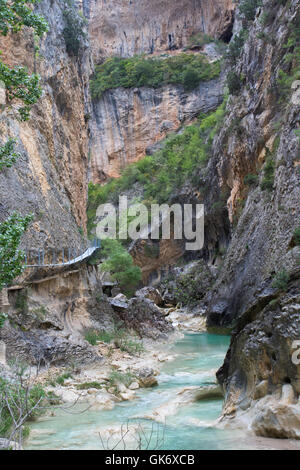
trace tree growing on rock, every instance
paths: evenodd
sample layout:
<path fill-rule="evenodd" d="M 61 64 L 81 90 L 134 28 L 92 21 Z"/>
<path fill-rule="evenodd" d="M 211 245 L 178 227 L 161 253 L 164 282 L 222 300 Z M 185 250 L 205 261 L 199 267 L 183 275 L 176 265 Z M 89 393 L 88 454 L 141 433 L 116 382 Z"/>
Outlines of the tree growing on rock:
<path fill-rule="evenodd" d="M 18 275 L 22 272 L 23 252 L 18 249 L 21 237 L 32 219 L 32 215 L 22 216 L 16 213 L 14 213 L 0 224 L 0 291 Z M 22 121 L 28 120 L 31 107 L 41 96 L 42 90 L 39 84 L 40 79 L 37 74 L 29 75 L 24 67 L 19 66 L 11 68 L 5 64 L 0 60 L 0 80 L 5 89 L 8 105 L 12 105 L 13 102 L 17 102 L 18 106 L 19 119 Z M 9 2 L 0 0 L 0 35 L 5 36 L 10 33 L 13 34 L 19 32 L 23 26 L 29 27 L 33 29 L 35 34 L 40 37 L 47 31 L 48 27 L 47 23 L 42 16 L 34 13 L 33 8 L 40 0 L 13 0 Z M 15 140 L 10 137 L 4 145 L 0 146 L 0 171 L 13 165 L 20 155 L 14 151 L 15 144 Z"/>

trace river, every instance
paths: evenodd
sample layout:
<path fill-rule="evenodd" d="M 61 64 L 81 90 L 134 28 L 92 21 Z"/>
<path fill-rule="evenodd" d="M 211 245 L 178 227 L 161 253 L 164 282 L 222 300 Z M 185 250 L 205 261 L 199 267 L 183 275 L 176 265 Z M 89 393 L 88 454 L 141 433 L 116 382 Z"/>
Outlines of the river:
<path fill-rule="evenodd" d="M 247 444 L 236 431 L 220 429 L 215 424 L 222 411 L 222 398 L 213 398 L 197 401 L 186 399 L 197 388 L 215 383 L 215 371 L 223 362 L 229 343 L 229 337 L 205 333 L 193 334 L 187 333 L 171 347 L 171 352 L 177 355 L 175 360 L 167 363 L 162 368 L 158 379 L 159 385 L 149 389 L 139 389 L 135 400 L 118 403 L 112 410 L 96 411 L 91 409 L 79 414 L 75 408 L 70 414 L 58 408 L 51 417 L 44 417 L 31 424 L 31 434 L 25 449 L 112 449 L 115 445 L 119 449 L 131 450 L 136 448 L 184 450 L 203 449 L 211 450 L 247 448 Z M 120 429 L 123 424 L 123 432 L 124 439 L 120 439 Z"/>

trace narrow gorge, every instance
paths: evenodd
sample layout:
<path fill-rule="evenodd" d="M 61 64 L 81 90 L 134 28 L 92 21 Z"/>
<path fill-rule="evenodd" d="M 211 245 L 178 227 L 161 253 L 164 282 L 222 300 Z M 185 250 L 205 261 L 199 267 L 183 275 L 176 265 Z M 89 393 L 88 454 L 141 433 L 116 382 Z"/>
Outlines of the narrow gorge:
<path fill-rule="evenodd" d="M 300 449 L 300 33 L 300 0 L 40 0 L 7 0 L 0 4 L 0 449 L 67 450 L 151 450 Z M 168 213 L 169 227 L 165 223 L 163 209 Z"/>

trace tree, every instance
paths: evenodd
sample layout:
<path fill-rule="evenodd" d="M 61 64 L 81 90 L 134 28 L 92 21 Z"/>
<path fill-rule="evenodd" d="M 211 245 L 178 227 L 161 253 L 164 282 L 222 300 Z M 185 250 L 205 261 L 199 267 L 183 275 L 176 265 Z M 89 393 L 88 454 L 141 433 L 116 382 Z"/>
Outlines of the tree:
<path fill-rule="evenodd" d="M 63 15 L 65 23 L 65 27 L 63 31 L 63 34 L 66 45 L 67 52 L 71 55 L 78 56 L 80 48 L 81 42 L 86 36 L 85 32 L 83 30 L 85 23 L 85 19 L 81 17 L 75 9 L 71 5 L 71 1 L 67 1 L 67 10 L 64 10 Z"/>
<path fill-rule="evenodd" d="M 24 254 L 18 247 L 22 236 L 32 219 L 32 215 L 28 215 L 24 217 L 16 213 L 13 214 L 0 224 L 0 290 L 22 272 L 22 267 Z M 20 67 L 10 68 L 0 60 L 0 80 L 4 83 L 9 104 L 15 100 L 24 104 L 18 110 L 20 119 L 24 121 L 28 119 L 31 107 L 41 96 L 42 90 L 39 84 L 39 76 L 35 74 L 29 75 L 24 67 Z M 24 26 L 31 27 L 34 31 L 36 35 L 40 36 L 47 31 L 48 27 L 47 23 L 42 16 L 36 14 L 32 11 L 32 7 L 37 4 L 40 0 L 12 0 L 8 2 L 5 0 L 0 0 L 0 35 L 5 36 L 9 33 L 17 33 Z M 20 155 L 14 151 L 15 139 L 9 138 L 5 144 L 0 147 L 0 171 L 7 167 L 11 167 Z"/>
<path fill-rule="evenodd" d="M 199 83 L 199 77 L 197 71 L 195 70 L 191 67 L 188 67 L 184 75 L 184 87 L 186 91 L 191 91 L 196 88 L 196 87 Z"/>
<path fill-rule="evenodd" d="M 36 103 L 41 96 L 42 90 L 39 85 L 40 77 L 36 74 L 29 75 L 25 67 L 18 66 L 13 68 L 9 67 L 0 60 L 0 80 L 4 84 L 6 91 L 9 106 L 15 101 L 22 104 L 18 109 L 19 116 L 21 121 L 25 121 L 29 119 L 30 110 L 32 105 Z M 17 33 L 24 26 L 31 27 L 37 36 L 42 36 L 48 29 L 47 23 L 43 17 L 32 12 L 32 7 L 40 1 L 38 0 L 13 0 L 8 3 L 6 0 L 0 0 L 0 35 L 5 36 L 9 33 Z M 9 139 L 4 145 L 0 147 L 0 171 L 5 167 L 10 167 L 20 155 L 14 152 L 14 139 Z"/>
<path fill-rule="evenodd" d="M 21 237 L 33 218 L 31 214 L 23 217 L 16 213 L 14 213 L 0 224 L 0 290 L 7 284 L 8 284 L 17 276 L 22 273 L 22 266 L 24 258 L 24 252 L 18 249 Z"/>
<path fill-rule="evenodd" d="M 15 140 L 10 138 L 4 145 L 0 147 L 0 172 L 3 168 L 7 167 L 8 168 L 12 166 L 16 161 L 19 156 L 19 154 L 15 152 L 14 153 Z"/>
<path fill-rule="evenodd" d="M 241 89 L 241 80 L 239 76 L 236 72 L 232 71 L 230 71 L 227 76 L 227 83 L 229 91 L 230 94 L 237 95 Z"/>
<path fill-rule="evenodd" d="M 108 240 L 103 240 L 102 244 L 103 248 L 102 253 L 106 259 L 102 265 L 102 270 L 105 271 L 110 272 L 112 279 L 118 282 L 121 288 L 126 294 L 131 295 L 138 285 L 141 280 L 141 269 L 133 264 L 133 260 L 131 256 L 118 240 L 106 239 Z"/>

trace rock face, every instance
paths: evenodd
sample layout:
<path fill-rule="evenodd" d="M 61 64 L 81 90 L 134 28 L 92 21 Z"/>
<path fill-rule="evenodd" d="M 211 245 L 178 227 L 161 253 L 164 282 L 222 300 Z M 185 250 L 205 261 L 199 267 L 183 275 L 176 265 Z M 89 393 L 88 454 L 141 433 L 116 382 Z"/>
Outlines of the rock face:
<path fill-rule="evenodd" d="M 235 6 L 233 0 L 218 0 L 213 2 L 200 0 L 179 0 L 175 2 L 170 0 L 134 0 L 126 2 L 119 0 L 108 2 L 104 0 L 91 0 L 86 3 L 85 12 L 89 19 L 89 27 L 91 39 L 91 45 L 93 56 L 96 62 L 107 56 L 121 56 L 126 57 L 141 53 L 151 54 L 157 52 L 182 48 L 186 46 L 191 35 L 200 31 L 215 37 L 230 40 Z"/>
<path fill-rule="evenodd" d="M 91 163 L 91 176 L 94 183 L 99 183 L 109 177 L 116 177 L 120 175 L 120 170 L 130 163 L 137 161 L 145 156 L 148 147 L 163 139 L 166 135 L 177 130 L 185 122 L 189 122 L 201 112 L 206 113 L 216 108 L 222 100 L 223 92 L 223 83 L 222 78 L 203 83 L 191 93 L 186 93 L 182 86 L 165 86 L 159 89 L 147 88 L 125 89 L 121 88 L 105 92 L 102 98 L 98 101 L 93 102 L 93 117 L 91 123 L 92 130 L 90 147 Z"/>
<path fill-rule="evenodd" d="M 29 282 L 26 288 L 9 291 L 10 310 L 8 314 L 9 320 L 0 331 L 0 338 L 6 345 L 6 359 L 21 358 L 29 363 L 63 364 L 72 362 L 90 362 L 101 361 L 101 358 L 83 338 L 82 333 L 87 328 L 111 328 L 115 317 L 114 313 L 105 298 L 101 296 L 101 304 L 98 299 L 102 292 L 101 287 L 95 268 L 82 266 L 81 268 L 73 271 L 60 273 L 54 276 Z"/>
<path fill-rule="evenodd" d="M 43 0 L 38 7 L 39 12 L 44 15 L 49 24 L 49 31 L 41 40 L 39 56 L 35 56 L 33 35 L 31 31 L 25 28 L 22 32 L 10 37 L 0 38 L 0 47 L 3 52 L 2 60 L 11 66 L 18 65 L 27 66 L 28 70 L 40 74 L 44 95 L 33 108 L 30 121 L 20 124 L 10 110 L 5 109 L 0 118 L 0 127 L 4 142 L 8 136 L 17 138 L 17 150 L 21 153 L 21 157 L 13 167 L 0 173 L 0 192 L 1 196 L 0 215 L 1 220 L 14 210 L 24 214 L 30 212 L 36 215 L 35 221 L 25 238 L 24 245 L 28 247 L 69 246 L 81 246 L 82 242 L 78 227 L 85 230 L 86 216 L 88 147 L 88 127 L 86 119 L 89 107 L 88 86 L 91 67 L 89 52 L 86 44 L 82 43 L 82 49 L 78 58 L 68 56 L 62 32 L 65 26 L 63 15 L 64 4 L 62 0 L 47 1 Z"/>
<path fill-rule="evenodd" d="M 299 247 L 295 246 L 293 235 L 295 228 L 300 226 L 300 175 L 298 169 L 300 158 L 299 142 L 294 132 L 299 126 L 300 102 L 295 94 L 298 88 L 295 83 L 280 107 L 278 101 L 282 90 L 276 87 L 278 72 L 285 53 L 284 45 L 288 39 L 290 32 L 286 25 L 300 13 L 298 1 L 292 1 L 289 7 L 284 6 L 272 11 L 272 22 L 268 22 L 264 33 L 271 37 L 276 37 L 276 42 L 258 39 L 261 26 L 262 9 L 257 9 L 255 19 L 249 28 L 249 34 L 235 72 L 244 76 L 245 80 L 237 96 L 231 97 L 227 106 L 227 114 L 222 131 L 214 142 L 214 154 L 210 168 L 211 182 L 219 187 L 226 200 L 232 229 L 229 246 L 215 284 L 205 299 L 209 303 L 207 326 L 234 328 L 231 345 L 224 364 L 217 374 L 225 392 L 224 416 L 247 415 L 251 425 L 258 434 L 274 437 L 299 437 L 299 366 L 292 361 L 293 352 L 292 341 L 300 339 L 299 308 Z M 267 158 L 272 158 L 274 167 L 274 182 L 270 190 L 263 190 L 261 186 L 264 176 L 264 166 Z M 294 397 L 288 407 L 284 399 L 276 407 L 274 402 L 286 394 L 286 384 Z M 288 273 L 286 282 L 280 289 L 274 282 L 282 272 Z M 245 185 L 244 177 L 249 174 L 256 175 L 256 184 Z M 287 414 L 284 419 L 284 406 Z"/>
<path fill-rule="evenodd" d="M 157 306 L 149 299 L 140 297 L 134 297 L 129 301 L 127 310 L 121 310 L 118 314 L 128 328 L 134 329 L 138 333 L 140 337 L 147 337 L 155 339 L 161 338 L 165 338 L 167 333 L 171 332 L 173 328 L 166 320 L 163 314 Z"/>

